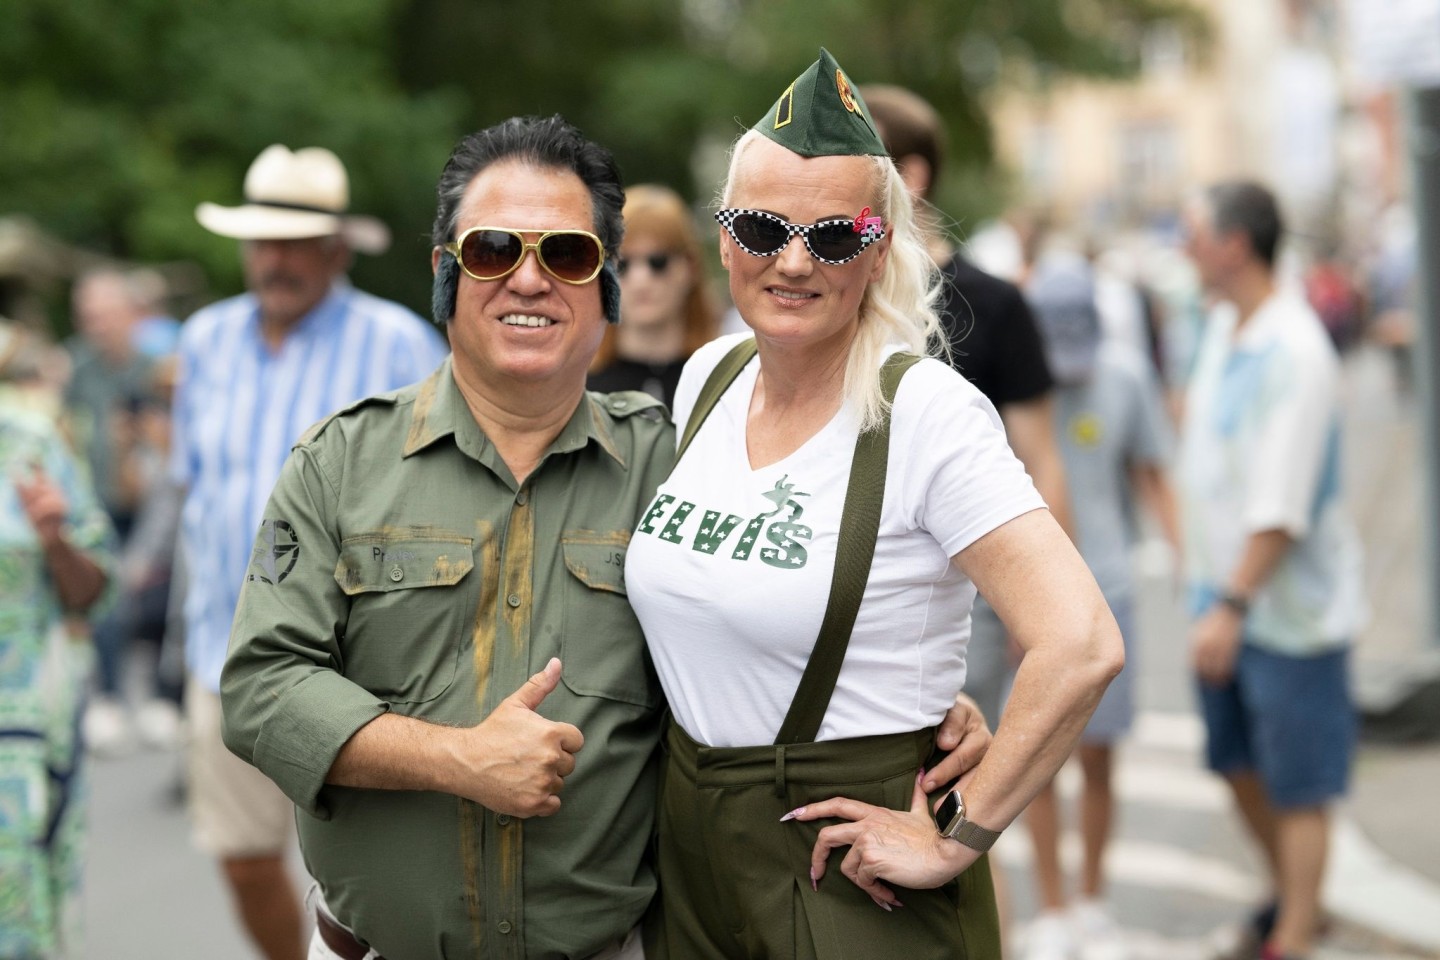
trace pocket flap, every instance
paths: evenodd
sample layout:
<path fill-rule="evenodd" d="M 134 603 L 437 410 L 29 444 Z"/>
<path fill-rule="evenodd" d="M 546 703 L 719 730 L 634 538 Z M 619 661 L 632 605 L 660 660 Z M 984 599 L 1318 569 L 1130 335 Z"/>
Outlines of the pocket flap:
<path fill-rule="evenodd" d="M 562 546 L 566 567 L 582 582 L 593 589 L 608 591 L 626 596 L 624 577 L 624 561 L 629 539 L 628 534 L 576 534 L 568 532 L 563 537 Z"/>
<path fill-rule="evenodd" d="M 473 567 L 472 539 L 453 535 L 404 536 L 376 533 L 347 538 L 342 543 L 334 578 L 347 595 L 457 584 Z"/>

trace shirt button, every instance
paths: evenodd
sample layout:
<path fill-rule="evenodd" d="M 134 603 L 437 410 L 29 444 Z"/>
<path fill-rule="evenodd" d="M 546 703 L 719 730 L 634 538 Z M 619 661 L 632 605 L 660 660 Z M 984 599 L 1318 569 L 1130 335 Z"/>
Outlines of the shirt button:
<path fill-rule="evenodd" d="M 511 593 L 507 598 L 507 603 L 513 608 L 520 606 L 521 601 L 520 597 L 516 594 Z"/>
<path fill-rule="evenodd" d="M 528 504 L 528 491 L 522 490 L 518 492 L 516 499 L 516 503 L 521 506 Z"/>
<path fill-rule="evenodd" d="M 625 399 L 619 398 L 612 399 L 612 406 L 616 409 L 623 409 L 627 407 L 628 403 Z"/>
<path fill-rule="evenodd" d="M 506 814 L 500 814 L 496 816 L 497 823 L 501 826 L 505 826 L 509 824 L 511 820 L 510 816 Z"/>
<path fill-rule="evenodd" d="M 397 565 L 391 570 L 390 575 L 391 580 L 397 582 L 401 581 L 403 579 L 404 575 L 402 568 Z"/>
<path fill-rule="evenodd" d="M 503 920 L 498 923 L 497 928 L 501 934 L 510 934 L 513 928 L 511 923 L 507 920 Z"/>

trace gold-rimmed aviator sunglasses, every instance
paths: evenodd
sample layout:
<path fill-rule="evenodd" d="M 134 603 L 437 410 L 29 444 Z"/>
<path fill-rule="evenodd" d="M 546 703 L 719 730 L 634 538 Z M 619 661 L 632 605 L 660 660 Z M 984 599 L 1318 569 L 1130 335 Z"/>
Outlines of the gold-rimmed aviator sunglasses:
<path fill-rule="evenodd" d="M 455 257 L 466 274 L 479 281 L 500 280 L 519 268 L 527 252 L 534 250 L 540 266 L 553 277 L 567 284 L 578 285 L 590 282 L 599 274 L 604 262 L 604 248 L 599 238 L 591 232 L 579 230 L 525 231 L 501 227 L 477 226 L 465 231 L 457 240 L 444 245 L 443 249 Z M 524 233 L 540 234 L 535 242 L 526 242 Z"/>

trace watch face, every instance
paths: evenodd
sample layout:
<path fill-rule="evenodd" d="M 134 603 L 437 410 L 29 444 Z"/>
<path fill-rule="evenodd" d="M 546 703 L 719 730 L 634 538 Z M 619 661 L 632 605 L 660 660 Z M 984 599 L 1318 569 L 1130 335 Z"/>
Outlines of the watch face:
<path fill-rule="evenodd" d="M 934 816 L 937 825 L 942 832 L 949 828 L 960 808 L 960 803 L 958 791 L 951 790 L 942 801 Z"/>

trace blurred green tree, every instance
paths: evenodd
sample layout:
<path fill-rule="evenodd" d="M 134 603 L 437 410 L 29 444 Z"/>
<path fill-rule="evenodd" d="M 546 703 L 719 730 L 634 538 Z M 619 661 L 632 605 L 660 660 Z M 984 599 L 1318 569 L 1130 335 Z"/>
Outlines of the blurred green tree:
<path fill-rule="evenodd" d="M 236 243 L 200 229 L 192 214 L 198 201 L 240 202 L 243 173 L 260 150 L 270 143 L 327 146 L 340 154 L 351 174 L 353 209 L 383 216 L 395 231 L 396 243 L 386 257 L 357 259 L 357 283 L 418 306 L 426 302 L 426 199 L 453 139 L 464 100 L 450 91 L 407 92 L 397 83 L 385 41 L 394 9 L 387 0 L 328 0 L 324 4 L 269 0 L 125 0 L 5 0 L 5 28 L 0 30 L 0 213 L 25 213 L 62 238 L 100 252 L 138 261 L 198 260 L 219 294 L 237 293 L 242 284 Z"/>
<path fill-rule="evenodd" d="M 435 178 L 455 138 L 513 113 L 562 113 L 615 151 L 628 182 L 661 181 L 702 202 L 718 183 L 724 149 L 826 45 L 858 81 L 907 85 L 937 105 L 950 127 L 953 162 L 939 201 L 962 221 L 993 211 L 1003 203 L 983 103 L 1016 65 L 1047 75 L 1126 76 L 1138 67 L 1139 36 L 1152 23 L 1173 20 L 1203 38 L 1203 22 L 1184 0 L 829 0 L 820 4 L 769 0 L 620 0 L 584 5 L 547 0 L 501 3 L 472 0 L 246 0 L 64 0 L 5 0 L 5 29 L 0 32 L 0 213 L 26 213 L 64 240 L 135 261 L 198 260 L 222 295 L 241 287 L 235 244 L 201 230 L 192 213 L 200 200 L 238 203 L 245 168 L 267 143 L 335 149 L 351 171 L 353 208 L 385 218 L 396 234 L 390 254 L 356 262 L 357 284 L 424 310 L 428 285 L 428 233 Z"/>
<path fill-rule="evenodd" d="M 984 101 L 995 87 L 1022 73 L 1043 79 L 1071 75 L 1122 79 L 1138 71 L 1144 31 L 1158 24 L 1174 25 L 1203 45 L 1207 21 L 1187 0 L 832 0 L 813 4 L 780 0 L 616 0 L 582 9 L 551 0 L 499 6 L 464 0 L 409 0 L 398 7 L 394 63 L 406 88 L 421 94 L 462 86 L 473 127 L 516 113 L 562 112 L 616 152 L 627 182 L 661 181 L 700 201 L 709 200 L 723 174 L 724 150 L 769 107 L 787 83 L 826 45 L 858 83 L 888 82 L 911 88 L 937 106 L 949 127 L 951 163 L 937 199 L 943 209 L 965 222 L 1004 206 L 1004 172 L 996 169 Z"/>

